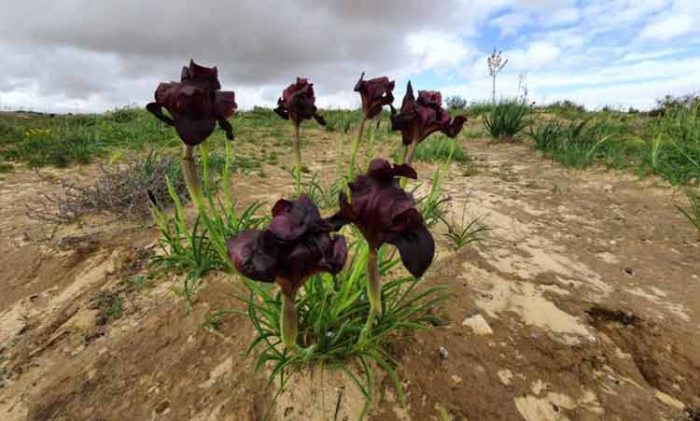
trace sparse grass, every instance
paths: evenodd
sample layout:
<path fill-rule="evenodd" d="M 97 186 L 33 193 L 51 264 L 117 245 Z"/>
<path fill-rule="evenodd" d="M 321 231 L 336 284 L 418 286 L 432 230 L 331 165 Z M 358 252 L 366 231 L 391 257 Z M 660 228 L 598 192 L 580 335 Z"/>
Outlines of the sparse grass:
<path fill-rule="evenodd" d="M 155 275 L 154 273 L 149 273 L 147 274 L 140 274 L 132 276 L 128 278 L 123 281 L 127 286 L 132 286 L 139 290 L 147 289 L 152 283 L 154 279 Z"/>
<path fill-rule="evenodd" d="M 438 169 L 434 175 L 429 193 L 425 196 L 416 199 L 416 206 L 420 211 L 427 226 L 431 227 L 437 224 L 442 219 L 446 212 L 445 208 L 449 202 L 449 197 L 442 194 L 442 179 L 441 172 L 444 170 L 439 166 Z M 415 196 L 415 190 L 421 186 L 416 186 L 413 193 Z"/>
<path fill-rule="evenodd" d="M 529 108 L 519 100 L 506 100 L 500 102 L 491 110 L 489 114 L 483 117 L 484 124 L 489 134 L 494 141 L 513 141 L 518 134 L 527 126 L 529 122 L 527 118 Z"/>
<path fill-rule="evenodd" d="M 494 105 L 489 101 L 473 101 L 465 108 L 466 114 L 472 116 L 476 116 L 488 113 L 494 109 Z"/>
<path fill-rule="evenodd" d="M 573 121 L 563 125 L 559 120 L 551 120 L 535 128 L 531 126 L 529 135 L 535 142 L 535 147 L 541 151 L 547 156 L 560 162 L 565 166 L 575 168 L 584 168 L 600 160 L 607 160 L 610 167 L 618 167 L 622 165 L 620 161 L 625 159 L 621 155 L 615 153 L 621 151 L 622 141 L 610 149 L 605 146 L 612 144 L 612 127 L 603 123 L 593 123 L 589 120 Z"/>
<path fill-rule="evenodd" d="M 452 248 L 456 251 L 471 243 L 475 242 L 482 241 L 484 234 L 490 229 L 482 223 L 479 217 L 468 219 L 465 206 L 459 219 L 452 218 L 448 218 L 444 216 L 440 218 L 449 231 L 445 235 L 452 245 Z"/>
<path fill-rule="evenodd" d="M 165 269 L 185 274 L 182 286 L 173 291 L 182 296 L 191 306 L 191 300 L 202 277 L 207 273 L 214 270 L 231 272 L 232 268 L 229 260 L 226 241 L 240 232 L 249 229 L 254 229 L 267 220 L 267 216 L 257 216 L 262 203 L 256 201 L 244 207 L 240 207 L 232 196 L 229 183 L 222 183 L 222 200 L 215 197 L 216 183 L 210 167 L 210 155 L 207 148 L 199 145 L 202 171 L 202 186 L 207 208 L 206 213 L 200 211 L 191 224 L 187 221 L 182 201 L 172 181 L 166 177 L 168 193 L 174 204 L 174 214 L 170 215 L 156 203 L 151 205 L 151 211 L 156 225 L 160 233 L 158 243 L 163 253 L 153 258 L 153 262 Z M 225 148 L 225 157 L 221 174 L 221 179 L 230 180 L 233 169 L 234 161 L 230 143 L 224 140 Z"/>
<path fill-rule="evenodd" d="M 4 365 L 8 358 L 0 351 L 0 388 L 4 387 L 4 383 L 5 379 L 9 372 L 9 371 Z"/>
<path fill-rule="evenodd" d="M 351 111 L 349 110 L 324 110 L 321 114 L 323 115 L 326 121 L 325 131 L 347 133 L 353 130 L 353 129 L 359 122 L 362 117 L 362 113 L 358 110 Z"/>
<path fill-rule="evenodd" d="M 445 161 L 470 162 L 472 159 L 463 147 L 458 139 L 452 139 L 442 134 L 435 134 L 430 137 L 418 145 L 415 152 L 414 159 L 418 161 L 423 161 L 434 162 Z"/>
<path fill-rule="evenodd" d="M 548 112 L 553 113 L 560 117 L 563 117 L 569 119 L 578 119 L 583 117 L 586 112 L 585 107 L 570 100 L 559 100 L 544 106 L 543 109 Z"/>
<path fill-rule="evenodd" d="M 678 105 L 666 108 L 664 114 L 657 119 L 651 124 L 649 140 L 645 142 L 644 164 L 654 173 L 661 175 L 673 184 L 691 184 L 696 185 L 700 184 L 700 100 L 686 106 Z"/>
<path fill-rule="evenodd" d="M 557 118 L 546 120 L 530 126 L 529 136 L 534 140 L 536 149 L 542 151 L 544 155 L 572 168 L 584 168 L 598 163 L 613 169 L 637 168 L 640 175 L 653 174 L 659 175 L 675 185 L 684 184 L 697 185 L 700 181 L 700 103 L 693 103 L 687 106 L 678 106 L 666 108 L 663 114 L 652 118 L 637 116 L 630 117 L 626 114 L 613 111 L 591 113 L 586 119 L 565 121 Z"/>
<path fill-rule="evenodd" d="M 115 154 L 131 155 L 145 149 L 179 149 L 181 144 L 171 128 L 157 120 L 145 110 L 132 108 L 121 108 L 104 114 L 74 115 L 55 115 L 17 112 L 0 114 L 0 169 L 11 170 L 10 162 L 26 165 L 33 168 L 49 166 L 63 167 L 94 162 L 96 158 L 105 158 Z M 287 141 L 286 122 L 269 109 L 256 108 L 250 111 L 236 113 L 232 120 L 235 127 L 236 143 L 257 145 L 263 140 Z M 236 154 L 236 165 L 259 169 L 262 163 Z M 222 130 L 215 130 L 207 143 L 216 143 L 224 138 Z"/>
<path fill-rule="evenodd" d="M 321 210 L 334 208 L 338 206 L 338 196 L 344 187 L 346 182 L 344 178 L 338 178 L 325 187 L 320 180 L 319 173 L 314 173 L 310 180 L 303 182 L 302 187 L 302 192 L 308 196 Z"/>
<path fill-rule="evenodd" d="M 14 170 L 14 166 L 10 163 L 5 161 L 5 160 L 6 159 L 1 156 L 0 157 L 0 174 L 2 173 L 6 173 L 10 172 Z"/>
<path fill-rule="evenodd" d="M 83 164 L 91 162 L 95 157 L 105 156 L 112 150 L 138 150 L 150 143 L 165 144 L 172 139 L 172 134 L 144 110 L 128 109 L 119 109 L 112 112 L 99 115 L 56 115 L 17 113 L 0 113 L 0 156 L 6 160 L 25 163 L 31 167 L 41 167 L 46 166 L 65 167 L 75 164 Z"/>
<path fill-rule="evenodd" d="M 219 309 L 209 312 L 205 317 L 205 321 L 200 325 L 205 329 L 211 333 L 220 334 L 220 328 L 223 321 L 226 316 L 232 314 L 239 314 L 240 311 L 232 309 L 227 309 Z"/>
<path fill-rule="evenodd" d="M 458 138 L 452 139 L 442 134 L 434 134 L 417 145 L 413 159 L 416 161 L 445 163 L 454 161 L 467 164 L 471 163 L 473 158 L 467 152 Z M 399 142 L 393 151 L 391 156 L 394 162 L 399 162 L 403 158 L 404 150 L 403 144 Z"/>
<path fill-rule="evenodd" d="M 688 220 L 696 229 L 696 233 L 697 241 L 700 241 L 700 193 L 694 191 L 689 188 L 685 190 L 685 195 L 687 199 L 687 207 L 676 203 L 675 206 Z"/>
<path fill-rule="evenodd" d="M 100 312 L 100 316 L 106 321 L 112 321 L 121 318 L 124 310 L 122 298 L 117 293 L 106 291 L 101 291 L 95 299 L 95 304 Z"/>

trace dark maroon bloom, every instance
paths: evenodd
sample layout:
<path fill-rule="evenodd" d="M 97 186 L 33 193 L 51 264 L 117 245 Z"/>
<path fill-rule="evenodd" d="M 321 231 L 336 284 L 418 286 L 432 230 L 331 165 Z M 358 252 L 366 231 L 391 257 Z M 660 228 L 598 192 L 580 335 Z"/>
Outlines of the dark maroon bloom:
<path fill-rule="evenodd" d="M 403 144 L 419 143 L 433 133 L 439 131 L 452 138 L 457 137 L 467 119 L 463 116 L 458 116 L 451 118 L 448 112 L 442 108 L 441 93 L 434 91 L 419 91 L 418 100 L 415 99 L 410 81 L 407 88 L 399 113 L 392 107 L 392 130 L 401 130 Z"/>
<path fill-rule="evenodd" d="M 324 118 L 317 113 L 317 108 L 315 105 L 315 97 L 312 83 L 309 83 L 307 79 L 303 78 L 297 78 L 296 83 L 291 84 L 283 91 L 282 96 L 278 100 L 278 106 L 274 111 L 284 119 L 290 119 L 296 126 L 300 125 L 303 120 L 314 118 L 320 125 L 326 125 Z"/>
<path fill-rule="evenodd" d="M 383 106 L 391 104 L 394 100 L 393 91 L 395 85 L 395 81 L 391 81 L 386 77 L 381 77 L 363 81 L 364 71 L 354 88 L 355 91 L 361 94 L 363 112 L 366 118 L 371 119 L 380 113 Z"/>
<path fill-rule="evenodd" d="M 404 164 L 393 166 L 387 161 L 382 159 L 374 159 L 370 164 L 367 174 L 358 176 L 349 184 L 351 199 L 349 204 L 344 192 L 339 195 L 340 209 L 329 221 L 338 229 L 349 222 L 355 224 L 362 233 L 373 250 L 378 250 L 383 243 L 390 243 L 397 247 L 404 265 L 413 276 L 420 277 L 430 265 L 434 256 L 434 242 L 430 233 L 425 225 L 421 213 L 416 209 L 413 197 L 399 187 L 398 177 L 418 178 L 414 168 Z"/>
<path fill-rule="evenodd" d="M 311 275 L 324 271 L 336 274 L 343 268 L 347 255 L 347 245 L 344 237 L 339 235 L 332 238 L 329 234 L 333 229 L 333 225 L 321 218 L 317 207 L 305 194 L 293 201 L 279 200 L 272 209 L 273 220 L 265 230 L 245 231 L 228 240 L 229 256 L 236 269 L 248 278 L 263 282 L 277 282 L 288 297 L 294 297 L 296 292 Z"/>
<path fill-rule="evenodd" d="M 234 91 L 222 91 L 218 78 L 218 72 L 216 67 L 210 68 L 199 66 L 191 60 L 188 67 L 183 67 L 180 82 L 160 83 L 155 92 L 155 102 L 149 103 L 146 108 L 158 118 L 169 125 L 174 126 L 179 136 L 186 144 L 194 146 L 204 141 L 213 131 L 217 122 L 226 133 L 227 139 L 233 139 L 232 127 L 226 118 L 232 116 L 237 107 Z M 169 112 L 170 116 L 163 113 L 163 107 Z"/>

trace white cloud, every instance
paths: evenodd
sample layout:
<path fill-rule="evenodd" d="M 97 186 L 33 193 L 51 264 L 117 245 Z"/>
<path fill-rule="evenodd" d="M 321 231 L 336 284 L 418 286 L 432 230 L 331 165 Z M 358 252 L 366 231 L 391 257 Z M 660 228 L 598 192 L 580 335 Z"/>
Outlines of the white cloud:
<path fill-rule="evenodd" d="M 501 36 L 505 36 L 515 34 L 520 30 L 532 22 L 533 18 L 527 13 L 517 13 L 508 13 L 491 20 L 489 24 L 500 29 Z"/>
<path fill-rule="evenodd" d="M 444 74 L 457 68 L 470 56 L 471 51 L 457 35 L 443 32 L 429 31 L 426 31 L 408 35 L 406 39 L 406 45 L 412 57 L 412 68 L 417 71 L 432 70 L 440 74 Z"/>
<path fill-rule="evenodd" d="M 559 47 L 550 42 L 541 40 L 535 41 L 528 45 L 526 49 L 522 50 L 517 50 L 504 54 L 509 58 L 509 62 L 508 66 L 515 70 L 522 71 L 528 71 L 540 69 L 555 62 L 559 57 L 561 51 Z"/>
<path fill-rule="evenodd" d="M 640 35 L 645 38 L 650 38 L 663 41 L 670 40 L 681 35 L 687 34 L 693 30 L 693 20 L 691 16 L 682 14 L 671 14 L 649 24 L 643 28 Z"/>
<path fill-rule="evenodd" d="M 641 31 L 641 37 L 648 39 L 663 41 L 668 41 L 683 35 L 694 33 L 700 33 L 700 3 L 696 0 L 675 0 L 668 11 L 651 20 Z"/>
<path fill-rule="evenodd" d="M 642 61 L 661 58 L 678 54 L 685 50 L 678 48 L 666 48 L 666 49 L 638 52 L 636 51 L 625 54 L 620 60 L 620 62 L 633 62 Z"/>
<path fill-rule="evenodd" d="M 570 8 L 559 9 L 555 9 L 550 13 L 544 16 L 541 20 L 542 26 L 555 26 L 568 25 L 574 23 L 580 19 L 581 14 L 578 8 L 574 7 L 568 7 Z"/>

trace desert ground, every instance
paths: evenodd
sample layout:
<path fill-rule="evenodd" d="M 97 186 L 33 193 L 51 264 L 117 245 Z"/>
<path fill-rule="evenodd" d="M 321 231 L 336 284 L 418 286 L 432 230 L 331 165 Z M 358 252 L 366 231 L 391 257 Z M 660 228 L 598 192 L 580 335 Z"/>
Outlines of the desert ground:
<path fill-rule="evenodd" d="M 461 137 L 457 140 L 474 159 L 469 165 L 453 161 L 442 184 L 451 214 L 467 213 L 488 227 L 483 239 L 454 252 L 440 224 L 432 230 L 438 246 L 437 259 L 422 279 L 421 285 L 448 285 L 452 296 L 437 311 L 446 318 L 447 324 L 399 338 L 389 345 L 406 393 L 405 405 L 400 404 L 389 378 L 379 376 L 368 420 L 690 420 L 700 416 L 700 244 L 692 227 L 673 205 L 677 190 L 660 178 L 598 168 L 572 170 L 542 156 L 527 142 L 494 144 L 484 137 Z M 254 332 L 246 316 L 229 311 L 221 316 L 212 330 L 206 322 L 220 308 L 244 309 L 234 295 L 242 287 L 237 276 L 218 273 L 206 275 L 190 311 L 175 291 L 182 279 L 175 274 L 157 276 L 142 287 L 123 281 L 149 272 L 148 258 L 157 252 L 157 232 L 151 225 L 100 214 L 84 218 L 78 223 L 56 225 L 27 216 L 27 211 L 45 195 L 62 193 L 61 180 L 88 184 L 97 172 L 97 163 L 66 168 L 16 169 L 0 178 L 0 417 L 3 421 L 44 420 L 354 420 L 362 407 L 362 396 L 341 372 L 311 366 L 278 395 L 274 386 L 267 387 L 266 370 L 254 371 L 254 352 L 246 353 Z M 280 194 L 292 192 L 289 174 L 278 165 L 264 164 L 264 173 L 235 174 L 230 181 L 235 196 L 242 202 L 265 201 L 265 213 Z M 339 134 L 310 128 L 304 151 L 310 169 L 333 177 Z M 438 164 L 420 161 L 416 166 L 421 179 L 420 191 L 427 189 Z M 111 317 L 103 303 L 119 296 L 119 317 Z M 244 144 L 239 150 L 255 153 L 265 144 Z M 280 147 L 279 162 L 289 162 L 292 152 Z M 378 143 L 375 154 L 388 156 L 391 149 Z"/>

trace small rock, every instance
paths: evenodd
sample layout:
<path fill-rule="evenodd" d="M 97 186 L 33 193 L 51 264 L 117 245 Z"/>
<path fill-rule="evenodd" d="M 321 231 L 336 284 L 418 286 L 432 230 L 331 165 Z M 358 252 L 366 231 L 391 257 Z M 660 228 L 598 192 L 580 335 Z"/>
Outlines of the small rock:
<path fill-rule="evenodd" d="M 451 378 L 451 379 L 455 384 L 459 384 L 462 383 L 462 378 L 456 375 L 452 375 Z"/>
<path fill-rule="evenodd" d="M 442 359 L 448 359 L 449 354 L 447 348 L 446 348 L 442 346 L 439 349 L 439 353 Z"/>
<path fill-rule="evenodd" d="M 493 331 L 487 322 L 481 314 L 477 314 L 464 320 L 462 323 L 463 326 L 468 326 L 472 329 L 475 334 L 480 335 L 488 335 L 493 334 Z"/>
<path fill-rule="evenodd" d="M 609 184 L 604 186 L 603 187 L 603 191 L 606 193 L 610 193 L 614 192 L 614 186 Z"/>
<path fill-rule="evenodd" d="M 507 386 L 511 384 L 511 379 L 512 381 L 513 376 L 512 372 L 508 369 L 502 369 L 497 372 L 497 376 L 498 376 L 502 383 L 502 384 Z"/>

